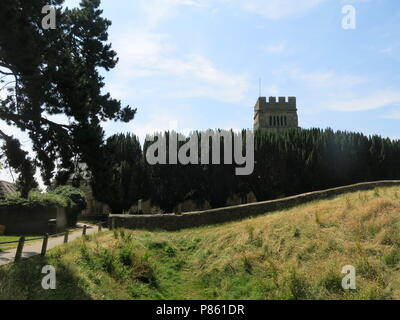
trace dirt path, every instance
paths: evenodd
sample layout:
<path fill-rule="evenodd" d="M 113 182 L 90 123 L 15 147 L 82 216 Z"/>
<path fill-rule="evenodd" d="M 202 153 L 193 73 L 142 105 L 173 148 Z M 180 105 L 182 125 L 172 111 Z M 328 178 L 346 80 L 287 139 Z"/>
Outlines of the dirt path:
<path fill-rule="evenodd" d="M 42 241 L 38 241 L 30 244 L 29 242 L 25 243 L 22 255 L 22 259 L 26 259 L 40 254 L 42 247 Z M 16 249 L 0 252 L 0 266 L 8 264 L 13 262 L 16 254 Z M 49 238 L 48 242 L 47 251 L 53 248 L 63 244 L 64 240 L 64 236 L 60 236 L 53 238 Z M 82 236 L 82 229 L 69 233 L 69 241 L 72 241 Z M 98 230 L 97 226 L 87 225 L 87 230 L 86 234 L 89 235 L 97 232 Z M 79 227 L 83 227 L 82 225 L 78 225 Z"/>

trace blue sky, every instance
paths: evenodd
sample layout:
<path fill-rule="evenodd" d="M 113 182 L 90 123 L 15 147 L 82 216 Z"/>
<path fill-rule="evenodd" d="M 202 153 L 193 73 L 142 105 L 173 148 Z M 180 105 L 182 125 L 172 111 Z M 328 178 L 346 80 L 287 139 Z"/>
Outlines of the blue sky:
<path fill-rule="evenodd" d="M 155 0 L 118 1 L 102 0 L 104 14 L 114 22 L 110 30 L 110 40 L 121 58 L 118 67 L 106 76 L 107 90 L 127 104 L 138 107 L 138 117 L 130 124 L 124 126 L 112 124 L 107 126 L 107 134 L 123 131 L 132 131 L 141 136 L 153 131 L 174 128 L 183 131 L 211 128 L 252 128 L 253 108 L 259 93 L 259 78 L 262 78 L 262 96 L 298 96 L 300 124 L 303 128 L 316 127 L 348 130 L 399 138 L 400 110 L 400 3 L 392 0 L 349 1 L 327 0 Z M 343 30 L 341 22 L 343 18 L 342 6 L 352 4 L 356 10 L 357 25 L 355 30 Z M 68 1 L 72 6 L 79 1 Z"/>
<path fill-rule="evenodd" d="M 107 136 L 118 132 L 133 132 L 143 139 L 146 134 L 162 130 L 175 129 L 183 132 L 211 128 L 253 128 L 253 108 L 259 94 L 259 78 L 262 78 L 262 96 L 297 96 L 300 126 L 304 128 L 316 127 L 376 134 L 400 139 L 400 2 L 393 0 L 360 0 L 356 1 L 324 0 L 102 0 L 103 15 L 114 22 L 109 31 L 111 41 L 120 58 L 117 68 L 105 74 L 108 91 L 122 102 L 138 108 L 137 118 L 129 124 L 105 123 Z M 355 31 L 342 29 L 342 7 L 351 4 L 356 10 L 357 23 Z M 67 6 L 75 6 L 79 1 L 67 0 Z M 4 130 L 18 136 L 14 129 L 8 129 Z"/>

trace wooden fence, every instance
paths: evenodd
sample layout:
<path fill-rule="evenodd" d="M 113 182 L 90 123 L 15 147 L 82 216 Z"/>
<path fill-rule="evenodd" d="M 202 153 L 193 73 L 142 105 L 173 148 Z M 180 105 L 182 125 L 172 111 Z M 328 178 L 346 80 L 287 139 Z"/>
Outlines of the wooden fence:
<path fill-rule="evenodd" d="M 46 234 L 44 236 L 35 238 L 31 238 L 27 240 L 25 236 L 21 236 L 18 241 L 0 242 L 0 245 L 18 244 L 15 255 L 14 262 L 18 262 L 21 261 L 23 251 L 25 243 L 35 241 L 42 240 L 42 246 L 40 256 L 45 257 L 47 250 L 48 242 L 50 238 L 55 238 L 59 237 L 64 236 L 64 241 L 63 239 L 64 244 L 68 243 L 69 236 L 70 232 L 69 230 L 65 231 L 65 232 L 52 235 Z M 97 223 L 98 232 L 102 232 L 103 225 L 108 222 Z M 82 236 L 86 236 L 87 230 L 87 225 L 84 225 L 82 229 Z"/>

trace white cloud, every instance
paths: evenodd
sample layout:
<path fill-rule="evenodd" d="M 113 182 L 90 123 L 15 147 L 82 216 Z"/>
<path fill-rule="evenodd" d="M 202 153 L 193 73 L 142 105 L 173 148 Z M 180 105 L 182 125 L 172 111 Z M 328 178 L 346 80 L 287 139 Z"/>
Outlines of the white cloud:
<path fill-rule="evenodd" d="M 286 48 L 286 44 L 283 40 L 282 42 L 274 44 L 271 44 L 264 47 L 264 49 L 267 53 L 271 53 L 275 54 L 282 53 Z"/>
<path fill-rule="evenodd" d="M 200 2 L 201 1 L 187 0 L 164 0 L 165 3 L 168 3 L 174 5 L 194 6 L 200 7 L 203 6 Z"/>
<path fill-rule="evenodd" d="M 394 110 L 382 116 L 383 118 L 387 119 L 396 120 L 400 120 L 400 110 Z"/>
<path fill-rule="evenodd" d="M 6 99 L 8 95 L 7 92 L 8 91 L 4 89 L 2 90 L 0 90 L 0 97 L 0 101 Z M 0 82 L 0 89 L 1 89 L 1 87 L 5 84 L 1 84 Z"/>
<path fill-rule="evenodd" d="M 193 119 L 193 114 L 186 108 L 175 108 L 155 109 L 153 105 L 149 107 L 154 111 L 149 112 L 145 115 L 139 115 L 132 123 L 126 124 L 121 124 L 117 131 L 118 133 L 125 132 L 130 132 L 138 136 L 141 143 L 143 143 L 147 134 L 152 134 L 158 132 L 170 131 L 172 130 L 186 134 L 199 128 L 195 126 L 196 119 Z M 105 127 L 109 126 L 113 126 L 113 122 L 108 122 Z M 109 132 L 109 136 L 117 132 Z"/>
<path fill-rule="evenodd" d="M 279 86 L 275 85 L 271 85 L 266 88 L 269 95 L 274 96 L 278 96 L 280 91 L 280 90 Z"/>
<path fill-rule="evenodd" d="M 306 84 L 308 86 L 318 88 L 327 88 L 336 90 L 341 89 L 349 89 L 355 86 L 368 82 L 370 80 L 366 77 L 349 74 L 338 74 L 333 71 L 310 72 L 306 72 L 296 67 L 285 67 L 279 72 L 285 72 L 290 79 Z"/>
<path fill-rule="evenodd" d="M 328 72 L 326 73 L 316 73 L 304 74 L 299 78 L 305 81 L 309 84 L 316 87 L 324 87 L 328 88 L 340 86 L 347 87 L 349 88 L 366 82 L 369 80 L 363 77 L 348 74 L 342 75 L 338 75 L 333 72 Z"/>
<path fill-rule="evenodd" d="M 144 23 L 149 26 L 154 26 L 176 14 L 177 10 L 180 6 L 202 7 L 207 8 L 214 13 L 222 10 L 231 9 L 235 11 L 246 11 L 270 20 L 277 20 L 288 17 L 301 15 L 329 0 L 201 0 L 197 1 L 193 0 L 140 0 L 138 3 L 140 9 L 145 16 Z"/>
<path fill-rule="evenodd" d="M 127 91 L 121 87 L 121 83 L 125 83 L 125 87 L 130 82 L 138 78 L 151 77 L 162 79 L 164 76 L 167 80 L 163 87 L 169 88 L 163 94 L 169 97 L 198 97 L 214 99 L 220 101 L 237 102 L 243 99 L 248 86 L 247 76 L 242 74 L 235 74 L 226 72 L 217 67 L 211 60 L 198 54 L 188 53 L 181 53 L 170 44 L 170 38 L 166 35 L 147 32 L 137 32 L 119 36 L 119 37 L 113 41 L 114 47 L 118 53 L 120 60 L 116 72 L 118 76 L 117 80 L 120 92 Z"/>
<path fill-rule="evenodd" d="M 205 5 L 199 1 L 191 0 L 137 0 L 134 7 L 140 11 L 140 26 L 144 29 L 151 29 L 168 19 L 172 18 L 177 14 L 179 7 L 185 6 L 188 7 L 202 7 Z"/>
<path fill-rule="evenodd" d="M 381 108 L 386 106 L 395 105 L 400 105 L 400 92 L 388 90 L 374 92 L 367 96 L 359 97 L 351 99 L 334 101 L 330 102 L 326 107 L 333 110 L 349 112 L 356 111 L 371 110 Z"/>
<path fill-rule="evenodd" d="M 277 20 L 279 19 L 302 14 L 307 11 L 312 9 L 316 7 L 327 0 L 267 0 L 269 1 L 261 0 L 249 0 L 245 1 L 239 0 L 231 0 L 231 2 L 234 2 L 244 9 L 248 11 L 261 16 L 267 19 L 272 20 Z"/>
<path fill-rule="evenodd" d="M 341 3 L 344 4 L 360 3 L 366 3 L 372 1 L 370 0 L 341 0 Z"/>
<path fill-rule="evenodd" d="M 393 55 L 393 51 L 394 51 L 393 47 L 388 47 L 383 49 L 382 50 L 381 48 L 380 53 L 387 56 L 391 56 Z"/>

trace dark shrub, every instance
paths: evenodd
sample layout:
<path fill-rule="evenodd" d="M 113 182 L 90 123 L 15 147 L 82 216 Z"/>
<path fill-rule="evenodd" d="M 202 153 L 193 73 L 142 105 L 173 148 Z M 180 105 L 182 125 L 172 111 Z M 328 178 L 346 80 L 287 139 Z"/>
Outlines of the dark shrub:
<path fill-rule="evenodd" d="M 60 186 L 50 192 L 52 193 L 61 196 L 67 199 L 68 205 L 66 210 L 67 216 L 67 223 L 68 227 L 73 227 L 76 225 L 77 221 L 79 215 L 82 210 L 86 209 L 87 205 L 85 194 L 79 189 L 75 188 L 71 186 Z"/>

